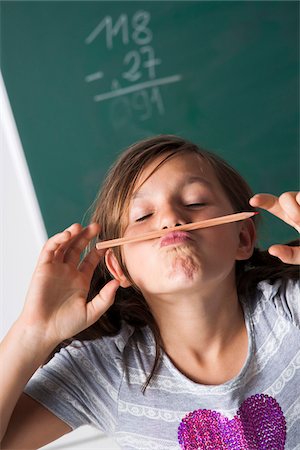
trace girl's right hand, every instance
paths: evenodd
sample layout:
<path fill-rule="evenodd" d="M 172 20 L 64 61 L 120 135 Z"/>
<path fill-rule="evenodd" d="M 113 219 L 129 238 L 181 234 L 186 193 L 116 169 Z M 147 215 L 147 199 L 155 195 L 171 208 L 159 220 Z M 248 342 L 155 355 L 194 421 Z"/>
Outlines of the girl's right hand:
<path fill-rule="evenodd" d="M 95 223 L 83 228 L 78 224 L 74 224 L 64 231 L 50 238 L 43 247 L 27 294 L 24 308 L 19 319 L 24 327 L 32 331 L 35 336 L 41 336 L 47 346 L 55 347 L 62 341 L 75 335 L 88 327 L 98 320 L 113 303 L 119 284 L 116 280 L 112 280 L 103 287 L 99 293 L 87 304 L 87 298 L 93 273 L 100 260 L 107 250 L 100 251 L 93 247 L 80 263 L 80 255 L 92 239 L 96 237 L 99 232 L 99 226 Z"/>
<path fill-rule="evenodd" d="M 271 194 L 264 194 L 262 193 L 254 195 L 249 202 L 253 207 L 258 207 L 263 209 L 278 217 L 280 219 L 300 232 L 300 192 L 285 192 L 278 197 Z M 279 258 L 283 262 L 289 264 L 300 264 L 300 247 L 276 244 L 271 246 L 269 249 L 270 254 Z"/>

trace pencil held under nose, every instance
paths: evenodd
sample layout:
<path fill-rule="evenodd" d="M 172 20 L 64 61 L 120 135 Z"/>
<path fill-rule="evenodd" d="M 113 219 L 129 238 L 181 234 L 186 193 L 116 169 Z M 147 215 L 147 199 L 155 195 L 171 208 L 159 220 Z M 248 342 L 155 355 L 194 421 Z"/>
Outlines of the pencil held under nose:
<path fill-rule="evenodd" d="M 258 213 L 253 211 L 251 212 L 246 212 L 236 213 L 216 218 L 209 219 L 197 222 L 190 223 L 166 229 L 163 229 L 155 231 L 132 237 L 128 237 L 120 238 L 99 242 L 95 245 L 97 249 L 105 249 L 120 246 L 126 244 L 152 239 L 158 238 L 164 236 L 164 235 L 173 231 L 190 231 L 198 229 L 211 227 L 228 223 L 235 222 L 243 220 L 250 218 Z"/>

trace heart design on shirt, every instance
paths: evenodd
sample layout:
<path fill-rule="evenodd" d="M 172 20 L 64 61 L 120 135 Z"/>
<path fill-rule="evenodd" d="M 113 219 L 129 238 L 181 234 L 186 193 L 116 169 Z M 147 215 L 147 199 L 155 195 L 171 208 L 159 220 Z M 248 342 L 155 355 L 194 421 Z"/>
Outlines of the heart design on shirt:
<path fill-rule="evenodd" d="M 178 440 L 182 450 L 242 450 L 284 450 L 286 435 L 286 422 L 282 411 L 279 404 L 273 397 L 263 394 L 256 394 L 246 399 L 241 405 L 233 419 L 228 419 L 218 412 L 213 410 L 199 409 L 187 414 L 182 420 L 178 429 Z"/>

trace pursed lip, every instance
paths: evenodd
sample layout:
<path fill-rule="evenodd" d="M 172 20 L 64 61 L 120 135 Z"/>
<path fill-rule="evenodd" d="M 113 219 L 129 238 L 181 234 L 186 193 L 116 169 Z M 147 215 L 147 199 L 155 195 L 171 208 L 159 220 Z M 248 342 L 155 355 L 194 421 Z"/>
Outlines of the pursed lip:
<path fill-rule="evenodd" d="M 191 238 L 188 232 L 182 231 L 174 231 L 167 234 L 162 237 L 160 243 L 160 247 L 162 247 L 170 245 L 179 244 L 191 239 Z"/>

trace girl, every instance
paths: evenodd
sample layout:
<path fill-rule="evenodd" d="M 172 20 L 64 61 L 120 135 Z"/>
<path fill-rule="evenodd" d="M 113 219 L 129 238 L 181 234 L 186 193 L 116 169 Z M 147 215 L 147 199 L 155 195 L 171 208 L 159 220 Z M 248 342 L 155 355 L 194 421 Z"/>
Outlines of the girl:
<path fill-rule="evenodd" d="M 23 312 L 3 341 L 1 349 L 3 372 L 1 406 L 3 449 L 35 449 L 84 424 L 90 424 L 114 436 L 123 450 L 264 449 L 275 450 L 300 448 L 300 403 L 299 398 L 300 372 L 300 324 L 298 270 L 292 264 L 300 262 L 297 247 L 274 245 L 265 254 L 254 248 L 256 236 L 256 218 L 189 232 L 171 232 L 161 238 L 129 244 L 104 251 L 95 248 L 92 241 L 135 235 L 241 211 L 264 208 L 296 228 L 300 225 L 300 193 L 285 193 L 279 198 L 266 194 L 253 196 L 245 181 L 220 158 L 178 137 L 158 136 L 134 145 L 121 156 L 109 173 L 97 200 L 90 225 L 84 228 L 77 223 L 49 239 L 42 251 L 28 293 Z M 57 345 L 75 337 L 57 352 Z M 86 256 L 80 261 L 80 255 L 87 246 Z"/>

